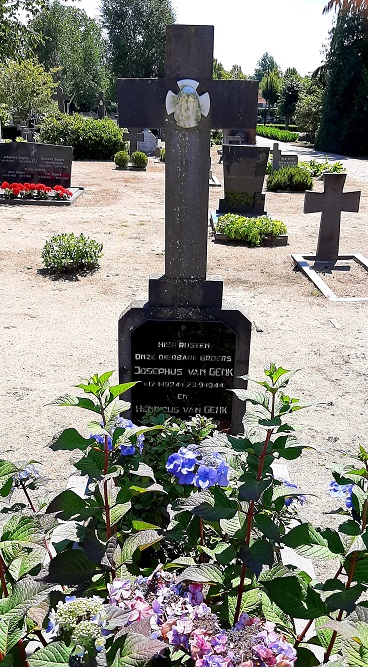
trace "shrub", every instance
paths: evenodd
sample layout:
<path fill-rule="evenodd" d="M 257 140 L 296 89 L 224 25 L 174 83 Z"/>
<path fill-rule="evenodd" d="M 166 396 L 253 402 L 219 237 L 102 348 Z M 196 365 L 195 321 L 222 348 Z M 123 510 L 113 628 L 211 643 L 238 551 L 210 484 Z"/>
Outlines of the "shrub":
<path fill-rule="evenodd" d="M 125 149 L 125 143 L 123 139 L 123 131 L 111 119 L 98 120 L 90 118 L 86 118 L 78 114 L 70 116 L 62 114 L 45 117 L 40 132 L 40 142 L 69 146 L 73 146 L 73 156 L 75 160 L 82 160 L 86 159 L 97 160 L 112 160 L 117 152 Z"/>
<path fill-rule="evenodd" d="M 165 162 L 165 148 L 162 148 L 161 150 L 160 157 L 160 161 Z"/>
<path fill-rule="evenodd" d="M 294 167 L 286 167 L 274 172 L 268 176 L 267 183 L 267 189 L 270 191 L 303 191 L 313 188 L 313 182 L 311 174 L 309 170 L 303 167 L 296 166 Z"/>
<path fill-rule="evenodd" d="M 129 153 L 124 150 L 120 150 L 122 151 L 119 151 L 115 154 L 114 159 L 115 165 L 119 168 L 126 169 L 130 159 Z"/>
<path fill-rule="evenodd" d="M 50 240 L 46 242 L 42 252 L 42 259 L 46 268 L 54 272 L 71 272 L 80 269 L 93 269 L 97 267 L 102 254 L 103 246 L 94 240 L 81 234 L 77 237 L 72 233 L 65 233 L 58 235 L 54 235 Z"/>
<path fill-rule="evenodd" d="M 274 127 L 270 126 L 257 125 L 256 131 L 259 136 L 284 142 L 293 142 L 297 141 L 298 137 L 298 133 L 279 129 Z"/>
<path fill-rule="evenodd" d="M 134 166 L 138 168 L 146 168 L 148 162 L 148 158 L 146 154 L 145 153 L 140 151 L 137 151 L 133 153 L 131 157 L 131 161 Z"/>
<path fill-rule="evenodd" d="M 283 222 L 278 220 L 274 220 L 266 216 L 256 217 L 246 217 L 234 214 L 227 214 L 220 217 L 217 226 L 216 231 L 223 234 L 232 240 L 241 240 L 246 241 L 255 246 L 260 246 L 267 235 L 276 236 L 287 233 L 287 229 Z"/>
<path fill-rule="evenodd" d="M 214 145 L 221 145 L 223 141 L 223 134 L 222 130 L 218 129 L 214 129 L 216 130 L 211 130 L 211 143 Z"/>

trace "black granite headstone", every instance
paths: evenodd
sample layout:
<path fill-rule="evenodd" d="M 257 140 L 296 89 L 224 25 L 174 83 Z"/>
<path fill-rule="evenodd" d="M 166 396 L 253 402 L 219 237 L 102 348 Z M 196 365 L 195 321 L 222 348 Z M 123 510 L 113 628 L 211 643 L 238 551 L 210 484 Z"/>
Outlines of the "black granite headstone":
<path fill-rule="evenodd" d="M 165 194 L 165 275 L 150 278 L 148 304 L 134 303 L 122 313 L 119 322 L 119 366 L 121 383 L 137 378 L 143 381 L 132 392 L 132 416 L 139 421 L 146 406 L 165 407 L 172 414 L 189 418 L 197 413 L 213 418 L 221 428 L 230 428 L 233 433 L 241 432 L 244 406 L 228 389 L 246 387 L 246 382 L 238 377 L 248 373 L 251 323 L 239 310 L 228 306 L 222 307 L 223 284 L 219 277 L 206 277 L 208 229 L 208 162 L 211 128 L 236 127 L 255 129 L 257 114 L 258 82 L 212 80 L 213 58 L 213 26 L 169 25 L 166 34 L 165 79 L 124 79 L 118 81 L 119 123 L 121 127 L 141 126 L 165 128 Z M 181 349 L 194 359 L 183 359 Z M 179 384 L 166 386 L 165 382 L 175 382 Z M 179 347 L 180 342 L 188 347 Z"/>
<path fill-rule="evenodd" d="M 266 172 L 269 150 L 267 147 L 262 147 L 238 145 L 223 145 L 224 199 L 220 199 L 219 208 L 220 212 L 233 212 L 246 213 L 252 215 L 265 215 L 265 196 L 262 192 L 263 185 Z"/>
<path fill-rule="evenodd" d="M 48 186 L 52 187 L 57 184 L 67 188 L 70 187 L 73 150 L 69 147 L 46 144 L 41 144 L 19 142 L 0 143 L 0 181 L 17 182 L 42 183 Z"/>

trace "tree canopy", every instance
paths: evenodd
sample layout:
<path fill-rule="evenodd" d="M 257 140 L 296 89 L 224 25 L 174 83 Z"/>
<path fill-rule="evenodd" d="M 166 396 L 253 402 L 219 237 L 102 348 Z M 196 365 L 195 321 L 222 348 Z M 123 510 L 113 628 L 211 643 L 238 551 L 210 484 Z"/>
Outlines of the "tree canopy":
<path fill-rule="evenodd" d="M 101 0 L 100 8 L 103 26 L 107 31 L 109 42 L 109 58 L 112 72 L 115 77 L 159 77 L 164 75 L 165 40 L 166 36 L 166 25 L 175 23 L 175 16 L 170 0 L 108 0 Z"/>
<path fill-rule="evenodd" d="M 281 73 L 281 69 L 277 64 L 274 58 L 266 51 L 257 62 L 252 79 L 253 78 L 257 80 L 261 81 L 267 73 L 275 70 L 280 77 Z"/>
<path fill-rule="evenodd" d="M 44 67 L 35 60 L 31 59 L 26 59 L 20 62 L 12 61 L 8 62 L 0 67 L 0 104 L 4 104 L 13 115 L 15 119 L 24 119 L 33 114 L 39 114 L 47 111 L 51 109 L 53 105 L 52 97 L 55 87 L 55 83 L 51 73 L 45 71 Z"/>
<path fill-rule="evenodd" d="M 323 13 L 327 13 L 333 9 L 336 11 L 360 11 L 363 13 L 368 14 L 368 0 L 329 0 L 327 4 L 324 8 Z"/>
<path fill-rule="evenodd" d="M 263 78 L 260 84 L 262 94 L 268 105 L 270 107 L 275 105 L 278 99 L 279 94 L 281 85 L 281 81 L 279 76 L 277 70 L 270 70 Z"/>
<path fill-rule="evenodd" d="M 42 10 L 38 17 L 31 22 L 31 28 L 43 37 L 35 48 L 35 53 L 46 69 L 60 68 L 58 79 L 65 92 L 74 102 L 78 106 L 87 109 L 92 107 L 99 90 L 106 91 L 107 83 L 106 60 L 106 48 L 101 33 L 101 29 L 94 19 L 89 18 L 85 11 L 76 7 L 65 6 L 59 0 L 55 0 Z"/>
<path fill-rule="evenodd" d="M 250 77 L 243 73 L 241 66 L 234 64 L 229 71 L 225 70 L 221 62 L 215 58 L 213 64 L 213 79 L 246 79 Z"/>
<path fill-rule="evenodd" d="M 352 12 L 339 12 L 336 23 L 331 32 L 331 41 L 325 64 L 326 88 L 323 103 L 321 122 L 316 142 L 316 148 L 323 150 L 328 150 L 343 154 L 354 155 L 368 155 L 368 133 L 365 121 L 368 95 L 368 18 L 362 12 L 354 11 Z"/>

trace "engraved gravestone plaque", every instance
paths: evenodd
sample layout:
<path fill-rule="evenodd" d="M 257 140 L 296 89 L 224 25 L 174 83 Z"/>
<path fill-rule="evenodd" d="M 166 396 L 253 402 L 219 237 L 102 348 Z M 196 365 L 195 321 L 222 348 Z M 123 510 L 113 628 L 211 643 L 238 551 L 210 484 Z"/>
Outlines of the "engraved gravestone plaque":
<path fill-rule="evenodd" d="M 257 215 L 264 215 L 265 196 L 262 193 L 269 151 L 268 147 L 263 147 L 236 145 L 223 145 L 224 198 L 219 201 L 219 210 L 223 212 L 242 212 Z"/>
<path fill-rule="evenodd" d="M 198 414 L 212 418 L 222 430 L 229 428 L 231 421 L 232 393 L 228 391 L 234 386 L 234 376 L 236 341 L 236 335 L 229 327 L 219 322 L 168 321 L 162 322 L 149 320 L 137 328 L 132 334 L 131 350 L 132 380 L 139 381 L 132 391 L 133 405 L 133 420 L 140 421 L 149 408 L 162 408 L 172 416 L 188 419 Z"/>
<path fill-rule="evenodd" d="M 0 143 L 0 181 L 17 182 L 42 183 L 48 186 L 52 187 L 57 184 L 67 188 L 71 186 L 71 174 L 73 151 L 72 147 L 59 146 L 47 144 L 23 143 L 11 142 L 13 143 Z"/>

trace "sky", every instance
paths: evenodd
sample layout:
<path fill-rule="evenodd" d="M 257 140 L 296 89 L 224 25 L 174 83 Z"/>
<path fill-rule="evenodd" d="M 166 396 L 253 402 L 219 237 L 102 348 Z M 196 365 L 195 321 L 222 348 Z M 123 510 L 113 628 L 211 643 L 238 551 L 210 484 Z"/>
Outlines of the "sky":
<path fill-rule="evenodd" d="M 328 33 L 331 27 L 334 13 L 323 16 L 322 11 L 328 0 L 171 0 L 177 16 L 177 23 L 188 24 L 205 24 L 214 25 L 215 29 L 214 55 L 228 71 L 235 64 L 240 65 L 245 74 L 251 75 L 260 57 L 267 51 L 276 61 L 283 71 L 289 67 L 295 67 L 302 76 L 312 72 L 321 64 L 323 57 L 321 53 L 324 44 L 328 43 Z M 100 0 L 77 0 L 76 4 L 83 9 L 92 17 L 97 17 Z"/>

